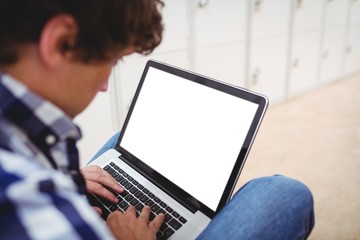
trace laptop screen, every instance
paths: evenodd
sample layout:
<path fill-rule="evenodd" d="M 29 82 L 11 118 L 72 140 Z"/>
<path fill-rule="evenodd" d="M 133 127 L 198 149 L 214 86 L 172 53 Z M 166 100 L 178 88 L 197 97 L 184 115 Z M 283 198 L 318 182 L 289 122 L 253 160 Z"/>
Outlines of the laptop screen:
<path fill-rule="evenodd" d="M 258 108 L 258 104 L 198 83 L 150 66 L 133 109 L 122 136 L 120 146 L 130 153 L 214 211 L 216 211 L 227 183 L 231 174 Z"/>

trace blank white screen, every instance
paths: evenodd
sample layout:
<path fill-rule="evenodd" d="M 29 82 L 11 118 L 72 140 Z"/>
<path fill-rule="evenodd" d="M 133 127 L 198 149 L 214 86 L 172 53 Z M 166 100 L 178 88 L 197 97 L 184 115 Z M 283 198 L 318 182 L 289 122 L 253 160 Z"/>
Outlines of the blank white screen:
<path fill-rule="evenodd" d="M 150 67 L 120 145 L 138 158 L 210 208 L 215 211 L 217 207 L 257 109 L 259 105 L 179 77 L 157 69 Z"/>

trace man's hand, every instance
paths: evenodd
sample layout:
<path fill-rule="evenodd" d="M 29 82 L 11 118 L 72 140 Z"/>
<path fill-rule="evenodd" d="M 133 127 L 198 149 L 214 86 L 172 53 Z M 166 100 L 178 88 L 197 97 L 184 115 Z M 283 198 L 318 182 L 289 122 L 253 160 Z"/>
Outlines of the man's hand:
<path fill-rule="evenodd" d="M 117 240 L 156 240 L 156 234 L 164 220 L 164 215 L 160 214 L 155 217 L 153 221 L 149 221 L 150 211 L 150 207 L 146 206 L 143 209 L 139 217 L 136 217 L 136 212 L 134 207 L 130 206 L 125 213 L 118 211 L 109 214 L 107 219 L 107 223 L 110 229 Z"/>
<path fill-rule="evenodd" d="M 124 190 L 112 176 L 107 172 L 98 166 L 92 165 L 91 165 L 81 169 L 81 173 L 82 173 L 85 179 L 86 185 L 88 192 L 101 196 L 112 202 L 117 203 L 118 201 L 114 194 L 104 187 L 105 186 L 110 188 L 117 192 L 122 193 Z"/>

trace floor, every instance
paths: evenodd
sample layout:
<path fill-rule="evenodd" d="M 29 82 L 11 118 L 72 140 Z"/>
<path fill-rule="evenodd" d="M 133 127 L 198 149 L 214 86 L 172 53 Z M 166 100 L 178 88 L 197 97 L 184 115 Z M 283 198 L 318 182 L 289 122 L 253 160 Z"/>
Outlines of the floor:
<path fill-rule="evenodd" d="M 322 239 L 351 240 L 360 239 L 360 73 L 351 77 L 334 82 L 277 106 L 270 107 L 266 115 L 238 183 L 237 188 L 241 187 L 244 183 L 253 178 L 280 173 L 300 180 L 307 184 L 313 193 L 315 202 L 316 225 L 309 239 L 314 240 Z"/>

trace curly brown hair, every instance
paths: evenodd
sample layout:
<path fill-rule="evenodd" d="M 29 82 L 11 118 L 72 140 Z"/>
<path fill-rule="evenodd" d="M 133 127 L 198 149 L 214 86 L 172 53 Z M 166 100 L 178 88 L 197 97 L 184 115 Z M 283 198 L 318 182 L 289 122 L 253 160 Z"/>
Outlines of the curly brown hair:
<path fill-rule="evenodd" d="M 43 28 L 48 20 L 57 15 L 62 14 L 69 14 L 76 20 L 78 27 L 78 33 L 75 45 L 62 50 L 70 50 L 75 52 L 76 58 L 84 62 L 88 62 L 94 60 L 105 60 L 109 58 L 110 54 L 122 47 L 134 46 L 137 52 L 143 54 L 149 54 L 161 43 L 163 30 L 162 17 L 160 11 L 164 4 L 161 0 L 35 0 L 0 0 L 0 65 L 7 65 L 15 63 L 18 58 L 18 46 L 27 43 L 34 43 L 38 42 Z"/>

